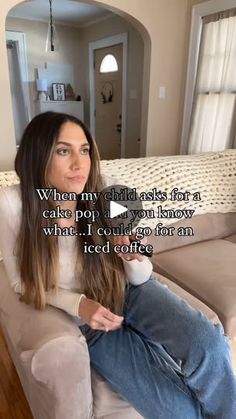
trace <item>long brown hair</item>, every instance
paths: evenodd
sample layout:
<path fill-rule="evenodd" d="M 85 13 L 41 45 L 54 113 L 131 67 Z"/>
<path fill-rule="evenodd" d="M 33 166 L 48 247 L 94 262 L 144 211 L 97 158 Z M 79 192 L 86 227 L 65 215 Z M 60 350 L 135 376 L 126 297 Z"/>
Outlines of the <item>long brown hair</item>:
<path fill-rule="evenodd" d="M 53 202 L 40 200 L 36 188 L 48 188 L 48 182 L 47 175 L 55 145 L 62 127 L 64 123 L 69 122 L 75 123 L 82 128 L 90 145 L 90 151 L 91 167 L 89 176 L 83 192 L 97 192 L 102 190 L 103 184 L 100 172 L 99 155 L 96 145 L 87 127 L 78 119 L 70 115 L 52 112 L 46 112 L 35 116 L 25 130 L 15 160 L 15 169 L 20 181 L 22 204 L 21 220 L 17 243 L 17 256 L 22 281 L 24 285 L 24 292 L 21 298 L 27 305 L 33 303 L 36 309 L 44 309 L 47 301 L 46 292 L 53 289 L 57 292 L 59 286 L 58 282 L 59 272 L 59 249 L 57 236 L 47 236 L 43 233 L 42 226 L 53 227 L 53 219 L 42 220 L 42 211 L 47 208 L 53 208 Z M 124 300 L 124 292 L 126 283 L 123 264 L 121 260 L 115 253 L 103 254 L 91 254 L 82 252 L 85 241 L 89 244 L 105 244 L 111 237 L 100 236 L 96 235 L 96 226 L 100 226 L 100 220 L 93 222 L 93 236 L 80 235 L 76 236 L 77 246 L 77 261 L 76 272 L 83 272 L 78 281 L 79 288 L 87 297 L 97 301 L 117 314 L 121 314 Z M 91 201 L 77 201 L 77 209 L 93 209 Z M 81 218 L 78 231 L 86 233 L 86 219 Z"/>

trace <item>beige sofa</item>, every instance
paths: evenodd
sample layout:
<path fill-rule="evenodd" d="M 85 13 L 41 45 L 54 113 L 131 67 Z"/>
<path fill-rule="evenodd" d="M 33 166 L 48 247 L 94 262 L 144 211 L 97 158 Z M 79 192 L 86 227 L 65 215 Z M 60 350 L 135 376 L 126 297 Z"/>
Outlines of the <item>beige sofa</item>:
<path fill-rule="evenodd" d="M 142 219 L 140 225 L 152 227 L 152 232 L 148 241 L 153 245 L 154 253 L 152 260 L 154 271 L 163 275 L 180 286 L 215 311 L 223 324 L 226 333 L 232 338 L 236 338 L 236 173 L 236 150 L 227 150 L 219 153 L 207 153 L 185 156 L 154 157 L 138 159 L 126 159 L 102 162 L 105 174 L 111 172 L 118 177 L 122 183 L 134 187 L 139 191 L 151 191 L 153 187 L 171 197 L 175 188 L 183 192 L 189 192 L 187 200 L 148 201 L 144 202 L 144 209 L 163 208 L 157 214 L 162 216 L 164 211 L 169 211 L 169 215 L 177 215 L 173 218 Z M 190 218 L 178 218 L 180 211 L 195 211 Z M 191 227 L 192 235 L 179 235 L 183 229 L 187 232 Z M 170 235 L 160 235 L 163 227 L 163 234 L 169 229 Z"/>
<path fill-rule="evenodd" d="M 235 336 L 236 294 L 235 270 L 231 260 L 235 247 L 236 222 L 235 218 L 236 204 L 235 199 L 236 151 L 229 150 L 223 153 L 206 153 L 204 155 L 186 156 L 159 157 L 136 159 L 125 159 L 102 162 L 102 172 L 111 175 L 111 173 L 123 183 L 141 190 L 149 190 L 154 187 L 163 190 L 175 187 L 179 181 L 183 188 L 189 187 L 190 177 L 196 181 L 195 166 L 203 172 L 209 163 L 209 179 L 214 172 L 219 183 L 217 168 L 220 162 L 220 173 L 227 175 L 229 165 L 232 170 L 230 178 L 233 186 L 229 185 L 227 176 L 226 182 L 233 198 L 217 206 L 213 196 L 211 205 L 212 214 L 204 203 L 204 189 L 209 187 L 207 176 L 202 182 L 202 188 L 198 187 L 202 195 L 201 204 L 191 220 L 178 221 L 179 226 L 191 222 L 196 236 L 190 237 L 163 237 L 152 234 L 148 240 L 153 243 L 155 253 L 153 257 L 154 270 L 164 272 L 166 276 L 154 274 L 156 278 L 178 295 L 203 312 L 215 323 L 219 321 L 219 317 L 231 336 Z M 90 417 L 109 419 L 139 419 L 141 415 L 116 393 L 110 387 L 89 365 L 89 357 L 85 340 L 73 319 L 63 311 L 49 306 L 42 312 L 19 302 L 19 296 L 12 291 L 2 262 L 0 262 L 0 315 L 1 325 L 12 358 L 17 370 L 34 418 L 39 419 L 86 419 Z M 0 186 L 6 186 L 17 181 L 14 172 L 0 173 Z M 81 394 L 80 384 L 83 379 L 87 381 L 87 394 Z M 90 413 L 85 413 L 88 409 L 88 402 L 91 389 L 93 394 L 93 404 L 90 408 Z M 143 226 L 147 221 L 154 231 L 155 224 L 159 220 L 142 220 Z M 217 283 L 217 293 L 213 282 L 218 270 Z M 182 178 L 183 167 L 187 166 L 192 168 L 190 173 L 187 168 Z M 177 225 L 165 219 L 165 226 Z M 202 255 L 205 255 L 205 265 L 200 258 L 202 245 Z M 183 165 L 180 171 L 176 169 L 182 161 Z M 173 171 L 177 171 L 177 178 L 173 175 Z M 211 257 L 217 254 L 217 260 Z M 146 205 L 157 205 L 152 202 Z M 219 185 L 213 188 L 219 189 Z M 200 277 L 204 274 L 204 280 Z M 176 284 L 181 283 L 182 287 Z"/>

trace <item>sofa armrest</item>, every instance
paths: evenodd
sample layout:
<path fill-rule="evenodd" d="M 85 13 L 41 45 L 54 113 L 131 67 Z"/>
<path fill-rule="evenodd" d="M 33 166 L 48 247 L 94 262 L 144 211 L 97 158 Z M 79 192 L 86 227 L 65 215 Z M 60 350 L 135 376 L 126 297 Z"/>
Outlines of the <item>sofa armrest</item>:
<path fill-rule="evenodd" d="M 37 350 L 25 351 L 21 353 L 20 360 L 29 385 L 25 389 L 34 417 L 38 419 L 50 417 L 52 419 L 63 419 L 67 418 L 74 419 L 83 418 L 88 419 L 92 418 L 93 412 L 93 402 L 91 384 L 90 363 L 87 346 L 82 339 L 75 336 L 62 336 L 50 340 L 44 344 Z"/>
<path fill-rule="evenodd" d="M 49 417 L 53 419 L 63 419 L 67 417 L 74 419 L 78 419 L 78 411 L 82 418 L 88 419 L 92 418 L 93 405 L 89 354 L 85 338 L 76 323 L 71 316 L 59 309 L 49 306 L 45 310 L 40 311 L 19 301 L 19 295 L 14 292 L 9 283 L 3 264 L 0 262 L 0 318 L 3 332 L 13 361 L 17 370 L 34 418 L 39 419 Z"/>
<path fill-rule="evenodd" d="M 1 297 L 0 310 L 0 318 L 1 322 L 6 329 L 9 337 L 19 354 L 20 353 L 26 350 L 31 350 L 40 348 L 42 345 L 51 340 L 60 336 L 70 336 L 81 337 L 85 344 L 85 339 L 76 323 L 76 319 L 65 312 L 52 306 L 47 306 L 45 310 L 38 310 L 31 306 L 19 301 L 20 296 L 13 291 L 11 287 L 2 261 L 0 263 L 0 293 Z"/>
<path fill-rule="evenodd" d="M 62 419 L 66 418 L 75 419 L 81 418 L 90 419 L 93 417 L 93 401 L 91 385 L 91 376 L 89 355 L 84 336 L 68 335 L 64 335 L 53 338 L 48 334 L 48 340 L 37 349 L 25 350 L 19 353 L 14 346 L 14 343 L 10 337 L 4 323 L 3 330 L 8 346 L 9 351 L 18 373 L 22 385 L 34 418 L 37 419 L 47 418 L 54 419 Z M 43 332 L 39 327 L 38 331 Z"/>

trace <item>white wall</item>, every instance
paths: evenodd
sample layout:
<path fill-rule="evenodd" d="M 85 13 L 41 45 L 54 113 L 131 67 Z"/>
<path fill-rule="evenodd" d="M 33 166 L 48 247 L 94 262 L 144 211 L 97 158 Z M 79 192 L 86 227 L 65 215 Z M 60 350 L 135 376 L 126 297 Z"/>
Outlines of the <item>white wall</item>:
<path fill-rule="evenodd" d="M 37 95 L 35 81 L 37 77 L 36 72 L 36 68 L 44 68 L 45 62 L 48 62 L 52 64 L 63 63 L 71 64 L 74 68 L 75 76 L 74 92 L 78 94 L 80 90 L 80 80 L 84 78 L 80 70 L 80 66 L 79 51 L 81 50 L 80 39 L 80 30 L 75 28 L 59 25 L 57 25 L 57 32 L 60 42 L 60 46 L 58 50 L 54 52 L 46 52 L 45 48 L 46 44 L 47 33 L 48 25 L 45 23 L 35 21 L 31 21 L 23 19 L 7 18 L 6 21 L 6 30 L 24 32 L 26 36 L 27 55 L 29 79 L 31 110 L 32 117 L 35 113 L 35 100 L 37 99 Z"/>

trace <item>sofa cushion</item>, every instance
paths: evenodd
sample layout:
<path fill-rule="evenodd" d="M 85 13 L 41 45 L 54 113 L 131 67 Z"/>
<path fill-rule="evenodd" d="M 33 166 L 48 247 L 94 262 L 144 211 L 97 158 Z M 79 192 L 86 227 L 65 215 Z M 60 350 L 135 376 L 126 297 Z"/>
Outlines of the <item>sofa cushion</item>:
<path fill-rule="evenodd" d="M 153 247 L 154 253 L 159 253 L 179 247 L 202 241 L 214 239 L 224 238 L 236 232 L 236 212 L 230 213 L 220 213 L 216 214 L 206 213 L 208 214 L 194 216 L 191 220 L 185 219 L 167 226 L 170 227 L 175 227 L 174 235 L 167 236 L 155 235 L 154 233 L 148 237 L 148 241 Z M 192 236 L 178 236 L 177 231 L 178 227 L 192 227 L 194 235 Z"/>
<path fill-rule="evenodd" d="M 91 367 L 91 377 L 93 397 L 93 404 L 94 414 L 96 419 L 122 419 L 120 418 L 129 419 L 140 419 L 144 418 L 129 404 L 129 402 L 122 398 L 118 392 L 114 391 L 108 382 L 98 373 L 97 373 L 93 367 Z"/>
<path fill-rule="evenodd" d="M 178 284 L 210 307 L 217 313 L 225 329 L 225 332 L 231 337 L 236 337 L 236 274 L 235 270 L 236 248 L 235 244 L 227 240 L 220 239 L 202 242 L 176 249 L 153 256 L 152 260 L 155 271 L 160 273 L 169 278 Z"/>
<path fill-rule="evenodd" d="M 225 238 L 225 239 L 234 243 L 236 243 L 236 234 L 233 234 L 229 236 Z"/>

